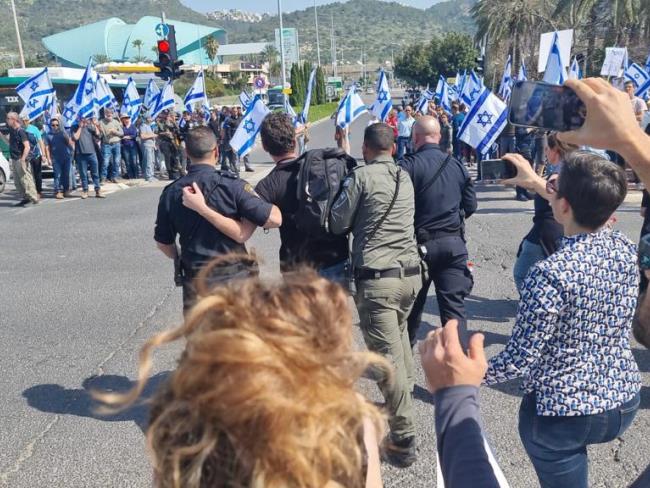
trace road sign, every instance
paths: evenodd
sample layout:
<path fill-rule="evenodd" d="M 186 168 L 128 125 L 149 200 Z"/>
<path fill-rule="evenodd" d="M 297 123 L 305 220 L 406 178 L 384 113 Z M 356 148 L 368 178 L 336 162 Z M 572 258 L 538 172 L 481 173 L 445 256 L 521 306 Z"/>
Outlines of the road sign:
<path fill-rule="evenodd" d="M 160 37 L 165 38 L 167 38 L 169 34 L 169 26 L 166 24 L 160 23 L 156 25 L 155 30 L 156 34 Z"/>
<path fill-rule="evenodd" d="M 286 95 L 291 95 L 292 93 L 292 89 L 290 88 L 285 88 L 281 91 Z"/>
<path fill-rule="evenodd" d="M 265 88 L 266 84 L 266 79 L 261 76 L 259 76 L 254 79 L 254 87 L 257 89 L 261 89 Z"/>

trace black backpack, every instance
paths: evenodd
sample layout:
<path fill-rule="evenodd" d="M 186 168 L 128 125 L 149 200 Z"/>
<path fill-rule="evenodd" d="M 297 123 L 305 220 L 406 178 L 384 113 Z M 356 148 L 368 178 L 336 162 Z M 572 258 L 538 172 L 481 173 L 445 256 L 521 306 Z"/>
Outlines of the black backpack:
<path fill-rule="evenodd" d="M 327 148 L 307 151 L 295 162 L 300 165 L 297 188 L 298 209 L 295 216 L 295 222 L 298 230 L 312 237 L 321 238 L 331 235 L 329 229 L 328 221 L 330 209 L 341 191 L 342 183 L 346 177 L 357 165 L 357 161 L 340 148 Z"/>

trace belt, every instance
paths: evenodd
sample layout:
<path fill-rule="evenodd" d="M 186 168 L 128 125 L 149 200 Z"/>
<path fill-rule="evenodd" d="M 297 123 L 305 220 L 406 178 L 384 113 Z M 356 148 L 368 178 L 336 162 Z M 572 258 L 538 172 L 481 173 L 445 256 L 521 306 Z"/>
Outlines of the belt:
<path fill-rule="evenodd" d="M 449 231 L 428 231 L 422 229 L 416 232 L 417 236 L 417 240 L 418 244 L 422 244 L 433 240 L 445 237 L 462 237 L 461 230 Z"/>
<path fill-rule="evenodd" d="M 400 278 L 420 275 L 422 271 L 420 266 L 414 266 L 416 267 L 400 268 L 396 268 L 385 270 L 360 269 L 355 271 L 355 278 L 359 280 L 368 280 L 384 278 Z"/>

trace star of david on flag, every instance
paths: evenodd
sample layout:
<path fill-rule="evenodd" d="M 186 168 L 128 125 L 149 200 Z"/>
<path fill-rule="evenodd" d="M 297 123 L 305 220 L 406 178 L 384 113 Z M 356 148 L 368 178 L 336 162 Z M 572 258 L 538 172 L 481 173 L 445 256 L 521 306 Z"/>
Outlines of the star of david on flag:
<path fill-rule="evenodd" d="M 434 98 L 435 94 L 434 92 L 430 91 L 428 87 L 421 95 L 416 104 L 414 108 L 415 112 L 419 112 L 425 115 L 428 113 L 428 102 Z"/>
<path fill-rule="evenodd" d="M 384 122 L 388 116 L 389 113 L 392 108 L 392 101 L 387 78 L 383 69 L 381 69 L 379 74 L 376 88 L 377 96 L 376 100 L 370 108 L 370 112 L 382 122 Z"/>
<path fill-rule="evenodd" d="M 459 131 L 459 139 L 465 142 L 477 150 L 480 154 L 485 155 L 494 144 L 504 128 L 507 122 L 507 105 L 489 90 L 485 88 L 477 99 L 467 115 Z"/>
<path fill-rule="evenodd" d="M 120 114 L 129 116 L 132 123 L 135 123 L 140 113 L 141 107 L 141 100 L 134 81 L 131 77 L 129 77 L 125 91 L 122 105 L 120 108 Z"/>
<path fill-rule="evenodd" d="M 635 84 L 635 89 L 638 89 L 642 85 L 649 79 L 650 79 L 650 75 L 645 71 L 645 69 L 636 63 L 631 63 L 625 71 L 624 76 L 626 81 L 630 81 Z"/>
<path fill-rule="evenodd" d="M 254 144 L 264 118 L 271 112 L 258 94 L 256 95 L 250 104 L 229 144 L 235 152 L 241 157 L 250 151 Z"/>
<path fill-rule="evenodd" d="M 144 96 L 143 103 L 144 108 L 148 111 L 154 109 L 157 104 L 158 99 L 160 95 L 160 90 L 156 84 L 153 79 L 150 79 Z"/>
<path fill-rule="evenodd" d="M 480 95 L 484 88 L 483 83 L 473 70 L 467 80 L 464 86 L 460 99 L 470 108 Z"/>
<path fill-rule="evenodd" d="M 339 106 L 336 122 L 338 126 L 344 129 L 347 127 L 362 114 L 368 111 L 365 104 L 358 93 L 356 93 L 356 88 L 353 84 L 349 89 L 345 97 Z"/>
<path fill-rule="evenodd" d="M 156 102 L 156 106 L 152 109 L 151 113 L 151 117 L 154 118 L 158 117 L 159 114 L 165 110 L 173 109 L 175 105 L 173 86 L 169 79 L 164 86 L 161 92 L 158 96 Z"/>
<path fill-rule="evenodd" d="M 51 104 L 55 93 L 47 68 L 26 80 L 16 87 L 16 92 L 26 104 L 21 113 L 21 117 L 26 117 L 31 121 L 37 118 L 45 112 Z"/>
<path fill-rule="evenodd" d="M 187 111 L 195 113 L 197 112 L 196 106 L 199 104 L 203 112 L 203 117 L 207 120 L 209 117 L 209 111 L 210 109 L 206 93 L 204 75 L 202 69 L 198 74 L 192 86 L 191 86 L 184 99 L 184 106 Z"/>
<path fill-rule="evenodd" d="M 63 115 L 64 128 L 70 128 L 77 118 L 86 118 L 95 114 L 95 85 L 93 80 L 98 76 L 92 68 L 92 58 L 90 58 L 86 68 L 72 98 L 66 103 Z M 88 93 L 91 87 L 90 93 Z"/>

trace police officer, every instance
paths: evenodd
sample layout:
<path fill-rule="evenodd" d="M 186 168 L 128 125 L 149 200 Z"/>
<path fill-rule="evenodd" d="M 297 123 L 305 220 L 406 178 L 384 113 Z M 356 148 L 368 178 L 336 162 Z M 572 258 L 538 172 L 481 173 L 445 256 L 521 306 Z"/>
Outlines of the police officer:
<path fill-rule="evenodd" d="M 384 453 L 388 461 L 399 467 L 409 466 L 416 460 L 415 439 L 412 399 L 414 383 L 414 369 L 406 322 L 416 296 L 422 285 L 422 268 L 414 235 L 414 201 L 413 186 L 406 172 L 395 164 L 392 157 L 395 147 L 393 129 L 383 122 L 366 127 L 362 151 L 367 164 L 356 169 L 344 182 L 341 194 L 334 203 L 330 215 L 330 227 L 333 233 L 342 234 L 351 231 L 354 236 L 351 259 L 357 289 L 355 299 L 360 318 L 360 325 L 366 344 L 370 350 L 386 356 L 395 366 L 395 378 L 391 386 L 384 377 L 379 378 L 378 384 L 385 398 L 389 413 L 390 437 L 386 440 Z"/>
<path fill-rule="evenodd" d="M 279 209 L 258 197 L 249 184 L 229 172 L 218 171 L 215 167 L 218 155 L 217 142 L 212 130 L 204 125 L 190 130 L 186 135 L 186 153 L 191 162 L 187 175 L 176 180 L 164 189 L 159 202 L 154 238 L 160 250 L 168 257 L 174 259 L 179 258 L 183 273 L 183 302 L 185 312 L 191 306 L 195 296 L 192 281 L 202 267 L 217 256 L 233 253 L 246 253 L 246 247 L 236 235 L 228 235 L 219 231 L 200 213 L 183 205 L 183 193 L 199 193 L 205 200 L 207 210 L 211 207 L 223 215 L 238 220 L 244 220 L 269 228 L 278 227 L 282 223 Z M 211 283 L 239 277 L 246 277 L 255 272 L 248 264 L 235 263 L 217 268 L 209 278 Z M 180 243 L 180 257 L 177 253 L 176 239 L 178 235 Z"/>
<path fill-rule="evenodd" d="M 414 346 L 431 282 L 435 287 L 442 325 L 450 319 L 458 319 L 462 341 L 466 333 L 466 316 L 464 299 L 472 291 L 473 279 L 467 265 L 468 255 L 464 235 L 464 219 L 476 212 L 477 202 L 472 181 L 464 165 L 454 157 L 442 151 L 439 146 L 441 135 L 440 125 L 436 119 L 430 116 L 423 116 L 414 124 L 413 135 L 414 153 L 406 156 L 399 164 L 410 176 L 415 190 L 415 227 L 417 242 L 428 266 L 428 278 L 418 295 L 408 320 L 410 343 Z"/>

